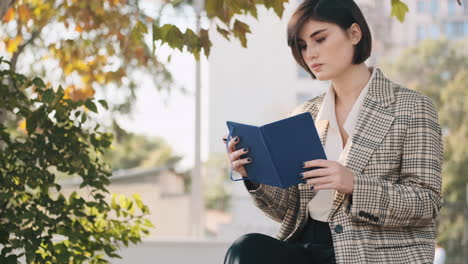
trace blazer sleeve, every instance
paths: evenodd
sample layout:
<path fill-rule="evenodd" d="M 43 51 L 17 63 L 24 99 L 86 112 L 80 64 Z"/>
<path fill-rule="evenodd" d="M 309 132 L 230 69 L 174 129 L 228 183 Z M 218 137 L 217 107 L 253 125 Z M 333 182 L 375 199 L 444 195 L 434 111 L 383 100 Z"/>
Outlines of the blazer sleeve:
<path fill-rule="evenodd" d="M 251 190 L 246 182 L 246 186 L 253 200 L 255 205 L 269 217 L 277 222 L 281 223 L 283 221 L 287 211 L 289 204 L 292 200 L 290 196 L 293 192 L 291 192 L 290 188 L 297 188 L 297 186 L 292 186 L 286 189 L 284 189 L 272 186 L 261 184 L 255 189 Z"/>
<path fill-rule="evenodd" d="M 380 177 L 361 175 L 355 175 L 354 191 L 350 197 L 350 204 L 343 210 L 352 218 L 375 225 L 392 227 L 413 226 L 424 226 L 433 223 L 438 214 L 443 202 L 441 194 L 441 172 L 443 156 L 443 148 L 441 128 L 438 122 L 437 113 L 433 104 L 429 98 L 422 96 L 415 104 L 406 132 L 402 147 L 402 152 L 400 172 L 400 178 L 396 183 L 388 181 Z"/>

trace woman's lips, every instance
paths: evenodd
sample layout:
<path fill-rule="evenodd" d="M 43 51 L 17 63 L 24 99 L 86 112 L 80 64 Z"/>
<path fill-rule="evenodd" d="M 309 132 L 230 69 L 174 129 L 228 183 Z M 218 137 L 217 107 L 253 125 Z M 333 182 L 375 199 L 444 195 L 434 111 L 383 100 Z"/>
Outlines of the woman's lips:
<path fill-rule="evenodd" d="M 312 71 L 316 71 L 316 70 L 320 69 L 320 67 L 324 64 L 313 64 L 312 66 L 311 64 L 311 69 Z"/>

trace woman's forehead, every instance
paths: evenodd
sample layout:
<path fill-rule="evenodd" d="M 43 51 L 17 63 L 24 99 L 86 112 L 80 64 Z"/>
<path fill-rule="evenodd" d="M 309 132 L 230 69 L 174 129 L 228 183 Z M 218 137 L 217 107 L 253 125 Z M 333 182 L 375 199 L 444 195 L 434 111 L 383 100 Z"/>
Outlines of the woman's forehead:
<path fill-rule="evenodd" d="M 304 23 L 299 32 L 299 39 L 303 40 L 308 38 L 312 35 L 326 31 L 327 32 L 333 30 L 333 27 L 337 27 L 338 26 L 332 23 L 313 20 L 309 20 Z"/>

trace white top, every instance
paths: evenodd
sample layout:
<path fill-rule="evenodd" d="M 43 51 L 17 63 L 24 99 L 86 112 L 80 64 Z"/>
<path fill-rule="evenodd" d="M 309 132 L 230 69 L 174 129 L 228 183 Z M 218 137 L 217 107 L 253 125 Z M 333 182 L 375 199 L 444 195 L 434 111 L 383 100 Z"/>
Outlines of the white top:
<path fill-rule="evenodd" d="M 316 121 L 321 120 L 329 120 L 329 125 L 325 141 L 324 150 L 328 160 L 336 161 L 343 165 L 344 164 L 349 151 L 353 134 L 359 115 L 361 109 L 370 84 L 375 75 L 376 70 L 372 68 L 372 74 L 368 82 L 361 92 L 354 104 L 343 125 L 343 128 L 348 135 L 348 139 L 343 149 L 341 134 L 337 123 L 335 111 L 335 92 L 331 84 L 329 88 L 316 118 Z M 319 190 L 313 199 L 309 202 L 307 206 L 310 217 L 316 220 L 324 222 L 328 222 L 328 218 L 332 207 L 335 190 Z"/>
<path fill-rule="evenodd" d="M 434 260 L 433 264 L 444 264 L 446 260 L 446 250 L 445 252 L 444 248 L 438 247 L 436 247 L 435 252 Z"/>

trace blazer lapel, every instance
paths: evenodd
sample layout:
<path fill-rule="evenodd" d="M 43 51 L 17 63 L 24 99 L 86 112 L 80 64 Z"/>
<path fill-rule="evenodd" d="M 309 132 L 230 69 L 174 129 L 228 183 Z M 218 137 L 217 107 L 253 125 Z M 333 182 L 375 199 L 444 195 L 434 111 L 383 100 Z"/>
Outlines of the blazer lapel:
<path fill-rule="evenodd" d="M 329 120 L 318 120 L 314 122 L 322 145 L 324 146 L 328 130 L 329 124 Z"/>
<path fill-rule="evenodd" d="M 370 85 L 368 93 L 365 98 L 359 116 L 351 141 L 350 149 L 345 162 L 345 167 L 352 171 L 356 178 L 363 171 L 371 156 L 375 149 L 380 145 L 394 121 L 395 117 L 387 108 L 395 99 L 394 92 L 394 85 L 383 75 L 378 68 L 376 74 Z M 336 210 L 343 201 L 345 197 L 344 193 L 336 192 L 333 205 L 332 210 Z"/>

